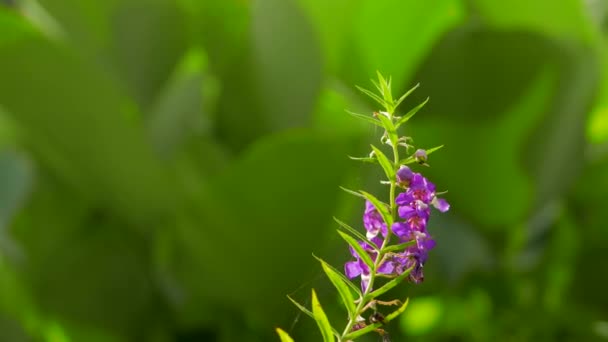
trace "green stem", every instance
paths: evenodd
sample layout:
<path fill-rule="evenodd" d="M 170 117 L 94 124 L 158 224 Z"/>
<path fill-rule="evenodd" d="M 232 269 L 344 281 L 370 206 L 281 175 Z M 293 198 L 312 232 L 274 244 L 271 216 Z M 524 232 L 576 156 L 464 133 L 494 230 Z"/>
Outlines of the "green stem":
<path fill-rule="evenodd" d="M 345 337 L 353 327 L 356 322 L 357 317 L 361 315 L 363 309 L 369 303 L 363 299 L 371 292 L 376 276 L 376 272 L 386 252 L 385 249 L 387 246 L 391 237 L 391 231 L 390 227 L 387 227 L 387 235 L 383 242 L 373 267 L 370 271 L 370 280 L 368 285 L 361 297 L 360 297 L 359 302 L 355 310 L 355 314 L 350 318 L 343 332 L 339 338 L 338 342 L 343 342 Z M 393 220 L 396 218 L 397 208 L 395 200 L 396 184 L 396 179 L 390 179 L 390 210 Z M 399 167 L 399 160 L 398 141 L 391 142 L 394 160 L 394 165 L 393 165 L 396 171 Z M 390 113 L 392 121 L 393 113 Z"/>

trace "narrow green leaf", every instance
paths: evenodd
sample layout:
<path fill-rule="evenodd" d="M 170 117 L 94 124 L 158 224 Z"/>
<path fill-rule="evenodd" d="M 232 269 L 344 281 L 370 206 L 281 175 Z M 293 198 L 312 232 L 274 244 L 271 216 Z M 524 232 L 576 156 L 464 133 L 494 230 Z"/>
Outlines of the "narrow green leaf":
<path fill-rule="evenodd" d="M 294 341 L 286 332 L 279 328 L 276 328 L 276 331 L 280 338 L 280 341 L 283 342 L 294 342 Z"/>
<path fill-rule="evenodd" d="M 366 197 L 362 194 L 358 192 L 348 189 L 344 187 L 340 186 L 341 189 L 346 192 L 350 194 L 361 198 L 366 199 Z"/>
<path fill-rule="evenodd" d="M 382 86 L 377 83 L 379 82 L 376 82 L 376 81 L 372 79 L 373 80 L 371 80 L 374 85 L 381 95 L 382 94 L 384 97 L 384 90 Z"/>
<path fill-rule="evenodd" d="M 427 155 L 427 156 L 436 151 L 444 147 L 444 145 L 439 145 L 441 146 L 437 146 L 426 150 L 425 151 Z"/>
<path fill-rule="evenodd" d="M 388 206 L 379 200 L 374 196 L 371 194 L 364 191 L 360 191 L 360 193 L 363 197 L 371 202 L 381 215 L 384 221 L 387 225 L 387 227 L 391 227 L 393 222 L 393 219 L 388 207 Z"/>
<path fill-rule="evenodd" d="M 353 160 L 360 161 L 368 163 L 376 163 L 377 161 L 377 159 L 372 157 L 358 157 L 348 156 L 349 159 Z"/>
<path fill-rule="evenodd" d="M 350 115 L 354 117 L 362 120 L 380 127 L 384 127 L 382 123 L 379 120 L 375 119 L 371 116 L 357 113 L 346 110 L 346 112 Z"/>
<path fill-rule="evenodd" d="M 377 250 L 380 246 L 376 246 L 372 241 L 368 240 L 366 236 L 361 233 L 344 222 L 334 217 L 334 220 L 344 229 L 350 233 L 356 238 L 360 240 L 362 240 L 369 244 Z"/>
<path fill-rule="evenodd" d="M 372 148 L 378 161 L 382 167 L 389 181 L 393 181 L 395 178 L 395 171 L 394 166 L 390 160 L 388 159 L 384 153 L 373 145 L 371 145 Z"/>
<path fill-rule="evenodd" d="M 365 296 L 365 300 L 370 300 L 376 298 L 381 295 L 387 292 L 396 286 L 404 280 L 410 273 L 413 268 L 412 266 L 397 277 L 384 284 L 383 286 L 370 293 Z"/>
<path fill-rule="evenodd" d="M 382 89 L 382 94 L 386 103 L 391 105 L 392 107 L 393 102 L 392 95 L 392 91 L 391 91 L 389 82 L 385 79 L 379 71 L 377 71 L 377 75 L 380 82 L 380 85 Z"/>
<path fill-rule="evenodd" d="M 386 248 L 382 251 L 387 252 L 400 251 L 415 244 L 416 243 L 415 240 L 413 240 L 408 242 L 407 242 L 396 245 L 393 245 Z"/>
<path fill-rule="evenodd" d="M 338 231 L 338 232 L 343 239 L 351 246 L 360 257 L 362 261 L 372 269 L 374 268 L 374 264 L 373 261 L 369 255 L 354 238 L 339 230 Z"/>
<path fill-rule="evenodd" d="M 402 102 L 406 98 L 415 90 L 419 87 L 420 84 L 418 83 L 403 95 L 399 98 L 395 104 L 395 108 L 397 108 Z"/>
<path fill-rule="evenodd" d="M 368 333 L 373 331 L 383 325 L 382 323 L 374 323 L 376 324 L 368 325 L 363 328 L 353 332 L 344 336 L 343 340 L 353 340 Z M 398 317 L 402 313 L 404 312 L 407 307 L 409 302 L 409 298 L 405 300 L 405 301 L 400 308 L 386 316 L 384 320 L 384 324 L 386 324 Z"/>
<path fill-rule="evenodd" d="M 315 318 L 312 312 L 289 296 L 286 297 L 298 308 L 304 313 L 308 316 L 313 319 L 315 319 Z M 336 330 L 332 328 L 332 331 L 334 335 L 339 336 L 337 331 Z"/>
<path fill-rule="evenodd" d="M 358 90 L 359 90 L 365 94 L 373 99 L 384 107 L 386 107 L 386 104 L 382 98 L 370 91 L 364 88 L 357 86 L 356 86 Z"/>
<path fill-rule="evenodd" d="M 353 285 L 350 281 L 346 280 L 345 276 L 330 265 L 322 259 L 315 256 L 316 259 L 320 262 L 325 273 L 334 286 L 337 290 L 349 314 L 349 318 L 353 318 L 355 314 L 356 308 L 351 290 L 349 288 L 349 283 Z"/>
<path fill-rule="evenodd" d="M 398 128 L 412 117 L 428 102 L 430 98 L 428 96 L 427 99 L 423 102 L 411 110 L 398 120 L 397 125 L 396 123 L 396 128 Z"/>
<path fill-rule="evenodd" d="M 328 267 L 332 269 L 335 273 L 337 273 L 346 284 L 354 290 L 357 296 L 362 296 L 362 293 L 359 286 L 356 285 L 347 278 L 344 273 L 341 272 L 335 268 L 330 264 L 326 263 Z M 313 257 L 320 261 L 320 262 L 324 262 L 324 261 L 313 254 Z"/>
<path fill-rule="evenodd" d="M 323 337 L 324 342 L 335 342 L 333 335 L 332 328 L 322 307 L 317 297 L 316 292 L 312 288 L 312 310 L 314 318 L 316 321 Z"/>
<path fill-rule="evenodd" d="M 415 158 L 411 156 L 400 160 L 399 165 L 406 165 L 411 164 L 416 162 Z"/>
<path fill-rule="evenodd" d="M 302 305 L 293 299 L 289 296 L 286 297 L 297 307 L 303 312 L 310 317 L 314 319 L 314 316 L 312 312 Z"/>

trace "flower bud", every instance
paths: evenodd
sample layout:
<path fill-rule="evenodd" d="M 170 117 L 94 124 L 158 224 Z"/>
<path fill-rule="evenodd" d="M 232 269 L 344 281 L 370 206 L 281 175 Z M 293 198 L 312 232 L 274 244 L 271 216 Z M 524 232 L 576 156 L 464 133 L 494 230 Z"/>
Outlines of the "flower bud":
<path fill-rule="evenodd" d="M 418 149 L 414 154 L 414 157 L 416 161 L 420 164 L 425 164 L 428 159 L 428 157 L 426 151 L 422 149 Z"/>
<path fill-rule="evenodd" d="M 414 175 L 414 174 L 408 166 L 402 165 L 404 166 L 401 166 L 396 175 L 398 184 L 404 187 L 410 186 L 409 185 L 409 184 Z"/>

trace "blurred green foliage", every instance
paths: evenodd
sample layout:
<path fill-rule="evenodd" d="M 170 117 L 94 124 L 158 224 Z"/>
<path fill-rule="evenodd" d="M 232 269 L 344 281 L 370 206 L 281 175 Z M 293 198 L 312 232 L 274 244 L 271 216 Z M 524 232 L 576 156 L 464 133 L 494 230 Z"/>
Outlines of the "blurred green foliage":
<path fill-rule="evenodd" d="M 353 225 L 360 221 L 362 203 L 339 192 L 339 185 L 383 191 L 372 168 L 347 160 L 346 155 L 362 155 L 380 132 L 344 114 L 344 109 L 370 113 L 376 106 L 355 91 L 354 84 L 366 86 L 377 70 L 392 75 L 397 94 L 420 82 L 421 86 L 402 108 L 411 108 L 429 95 L 432 101 L 404 128 L 419 147 L 447 146 L 429 159 L 432 167 L 423 171 L 442 189 L 448 189 L 452 212 L 430 223 L 438 244 L 427 265 L 424 285 L 402 287 L 402 296 L 413 298 L 401 322 L 388 328 L 394 340 L 507 341 L 608 340 L 608 274 L 605 270 L 608 229 L 608 2 L 604 0 L 523 1 L 457 0 L 223 0 L 0 0 L 0 341 L 276 341 L 273 327 L 282 326 L 298 341 L 319 341 L 318 331 L 284 298 L 287 293 L 304 303 L 314 285 L 331 321 L 346 319 L 311 252 L 338 265 L 348 258 L 346 247 L 334 234 L 333 215 L 348 218 Z"/>

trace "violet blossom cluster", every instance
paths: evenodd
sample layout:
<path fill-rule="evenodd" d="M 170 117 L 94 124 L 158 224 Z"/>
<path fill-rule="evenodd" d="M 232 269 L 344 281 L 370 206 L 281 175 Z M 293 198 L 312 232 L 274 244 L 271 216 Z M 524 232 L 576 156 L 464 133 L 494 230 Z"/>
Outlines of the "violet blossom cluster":
<path fill-rule="evenodd" d="M 435 246 L 435 242 L 427 230 L 427 226 L 431 212 L 430 206 L 433 206 L 441 212 L 446 212 L 450 207 L 447 201 L 436 196 L 435 185 L 429 181 L 419 173 L 415 173 L 409 167 L 402 165 L 396 174 L 396 183 L 405 191 L 398 194 L 395 199 L 398 210 L 399 220 L 391 225 L 391 232 L 398 238 L 400 243 L 412 242 L 409 246 L 400 251 L 386 255 L 376 272 L 387 276 L 398 275 L 411 268 L 409 280 L 414 283 L 419 283 L 423 281 L 423 267 L 428 257 L 428 252 Z M 367 201 L 363 218 L 367 239 L 379 248 L 384 245 L 386 237 L 390 238 L 386 224 L 378 211 L 371 202 Z M 363 262 L 358 254 L 351 247 L 350 252 L 356 260 L 345 263 L 345 273 L 351 279 L 360 276 L 362 289 L 366 291 L 370 278 L 370 268 Z M 377 251 L 365 241 L 358 242 L 376 263 Z M 419 150 L 415 155 L 422 155 L 425 151 Z"/>

